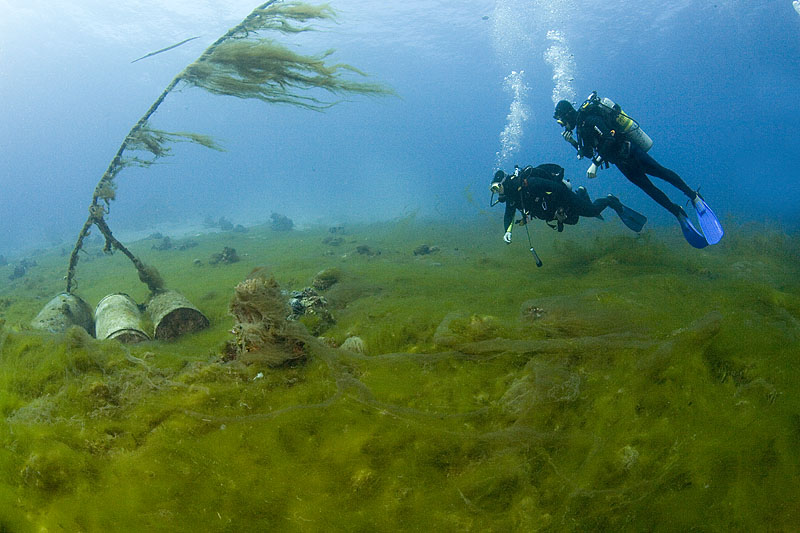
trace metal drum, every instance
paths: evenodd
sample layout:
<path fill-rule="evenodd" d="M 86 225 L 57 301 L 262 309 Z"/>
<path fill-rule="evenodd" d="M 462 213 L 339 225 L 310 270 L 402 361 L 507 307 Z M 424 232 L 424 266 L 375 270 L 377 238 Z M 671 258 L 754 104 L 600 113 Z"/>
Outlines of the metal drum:
<path fill-rule="evenodd" d="M 98 303 L 95 313 L 95 326 L 97 339 L 115 339 L 125 343 L 135 343 L 150 340 L 142 325 L 142 315 L 136 303 L 126 294 L 118 293 L 106 296 Z"/>
<path fill-rule="evenodd" d="M 82 327 L 90 334 L 94 334 L 94 322 L 91 309 L 87 303 L 75 294 L 61 293 L 48 302 L 45 306 L 32 321 L 31 325 L 34 329 L 58 333 L 62 332 L 74 325 Z"/>
<path fill-rule="evenodd" d="M 147 312 L 154 326 L 154 338 L 160 340 L 170 340 L 185 334 L 202 330 L 209 326 L 209 320 L 181 294 L 173 290 L 163 290 L 153 295 L 147 303 Z"/>

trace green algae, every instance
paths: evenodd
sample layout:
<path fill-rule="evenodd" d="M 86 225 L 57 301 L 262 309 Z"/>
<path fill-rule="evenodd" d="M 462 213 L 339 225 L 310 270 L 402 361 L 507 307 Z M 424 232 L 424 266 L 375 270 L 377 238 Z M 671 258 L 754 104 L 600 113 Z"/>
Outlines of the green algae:
<path fill-rule="evenodd" d="M 198 236 L 196 248 L 158 252 L 147 239 L 130 247 L 211 319 L 210 329 L 169 342 L 147 342 L 131 346 L 93 339 L 77 327 L 57 335 L 31 331 L 26 324 L 59 288 L 60 257 L 56 250 L 39 253 L 27 277 L 8 282 L 2 266 L 0 356 L 0 530 L 95 531 L 415 530 L 560 531 L 791 530 L 798 521 L 800 420 L 797 355 L 800 313 L 797 257 L 800 239 L 771 228 L 731 227 L 723 243 L 699 253 L 672 233 L 648 232 L 636 239 L 610 229 L 574 236 L 534 233 L 545 266 L 537 270 L 524 246 L 503 246 L 488 221 L 455 228 L 408 218 L 390 223 L 349 227 L 345 245 L 325 245 L 326 228 L 277 233 L 260 226 L 248 232 Z M 235 286 L 259 267 L 266 267 L 284 290 L 303 289 L 324 269 L 336 269 L 338 282 L 324 292 L 337 323 L 322 334 L 334 345 L 355 334 L 365 340 L 367 356 L 345 352 L 309 337 L 307 362 L 275 368 L 257 357 L 222 361 L 235 319 L 228 313 Z M 90 246 L 76 291 L 91 304 L 114 291 L 125 290 L 141 303 L 148 295 L 122 257 L 94 255 Z M 209 265 L 207 259 L 224 246 L 236 248 L 243 260 L 229 265 Z M 413 255 L 421 243 L 439 247 L 437 254 Z M 360 244 L 382 253 L 369 256 L 356 251 Z"/>

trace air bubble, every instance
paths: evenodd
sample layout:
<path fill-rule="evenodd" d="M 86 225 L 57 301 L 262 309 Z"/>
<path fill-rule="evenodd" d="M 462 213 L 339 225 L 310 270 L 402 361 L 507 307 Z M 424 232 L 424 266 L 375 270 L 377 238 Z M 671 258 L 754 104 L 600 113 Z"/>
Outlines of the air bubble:
<path fill-rule="evenodd" d="M 501 168 L 513 154 L 519 150 L 523 133 L 523 125 L 528 116 L 528 108 L 524 101 L 530 88 L 523 82 L 524 71 L 512 71 L 504 80 L 504 89 L 511 94 L 513 98 L 506 120 L 506 126 L 500 135 L 501 149 L 497 154 L 497 167 Z"/>

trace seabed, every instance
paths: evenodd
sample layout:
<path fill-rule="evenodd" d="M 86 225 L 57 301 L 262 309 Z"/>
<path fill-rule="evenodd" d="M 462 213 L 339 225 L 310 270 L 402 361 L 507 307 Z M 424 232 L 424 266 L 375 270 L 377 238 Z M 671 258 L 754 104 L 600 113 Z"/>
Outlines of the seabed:
<path fill-rule="evenodd" d="M 170 288 L 180 291 L 210 319 L 211 327 L 171 342 L 151 341 L 128 345 L 94 339 L 77 326 L 60 335 L 33 331 L 28 324 L 49 299 L 62 291 L 67 258 L 60 249 L 39 251 L 25 276 L 9 281 L 14 265 L 0 266 L 0 531 L 793 531 L 800 522 L 800 369 L 797 358 L 800 334 L 800 237 L 777 229 L 728 221 L 722 243 L 698 252 L 683 242 L 678 226 L 632 234 L 616 221 L 587 222 L 560 235 L 541 225 L 531 231 L 544 267 L 536 269 L 521 228 L 510 246 L 502 244 L 497 212 L 474 221 L 456 224 L 408 218 L 377 224 L 348 225 L 335 234 L 327 227 L 277 232 L 266 226 L 173 239 L 173 248 L 160 251 L 154 238 L 127 244 L 140 258 L 158 268 Z M 328 328 L 308 316 L 300 320 L 322 340 L 311 345 L 307 360 L 274 367 L 255 356 L 227 361 L 223 356 L 235 320 L 228 311 L 234 287 L 258 268 L 270 273 L 285 291 L 303 290 L 322 269 L 336 269 L 338 282 L 321 292 L 336 323 Z M 75 292 L 93 306 L 108 293 L 124 291 L 141 304 L 147 292 L 124 255 L 104 256 L 97 241 L 81 256 Z M 225 247 L 235 248 L 241 260 L 231 264 L 208 262 Z M 363 353 L 338 347 L 355 335 L 363 341 Z"/>

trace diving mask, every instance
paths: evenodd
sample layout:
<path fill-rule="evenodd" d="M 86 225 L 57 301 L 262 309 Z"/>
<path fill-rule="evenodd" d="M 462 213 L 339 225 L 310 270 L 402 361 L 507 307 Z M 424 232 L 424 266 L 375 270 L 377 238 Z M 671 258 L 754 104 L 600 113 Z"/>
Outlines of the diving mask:
<path fill-rule="evenodd" d="M 503 190 L 503 184 L 506 180 L 508 176 L 501 170 L 497 170 L 494 175 L 490 187 L 490 192 L 495 193 L 502 194 Z"/>
<path fill-rule="evenodd" d="M 490 186 L 491 195 L 490 202 L 490 206 L 493 206 L 500 202 L 505 202 L 504 183 L 507 177 L 502 171 L 498 171 L 495 175 L 495 177 Z M 497 200 L 493 199 L 496 193 L 498 196 Z"/>

